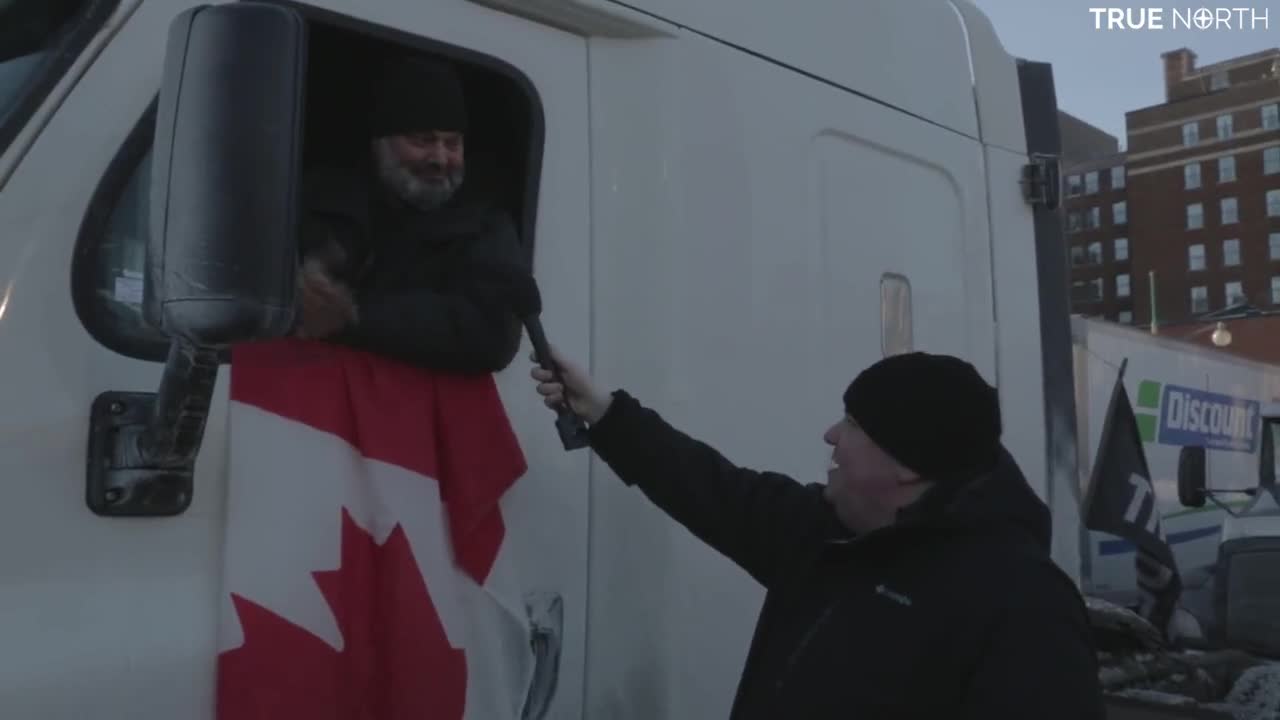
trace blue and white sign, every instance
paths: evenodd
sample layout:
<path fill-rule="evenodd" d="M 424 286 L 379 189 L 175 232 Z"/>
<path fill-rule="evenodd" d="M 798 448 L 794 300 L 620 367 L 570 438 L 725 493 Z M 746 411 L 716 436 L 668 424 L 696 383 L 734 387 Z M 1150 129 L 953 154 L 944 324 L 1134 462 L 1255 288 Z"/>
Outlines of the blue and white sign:
<path fill-rule="evenodd" d="M 1203 446 L 1210 449 L 1227 450 L 1252 453 L 1256 451 L 1260 434 L 1260 406 L 1258 402 L 1174 385 L 1165 385 L 1161 406 L 1159 437 L 1160 443 L 1184 446 Z"/>

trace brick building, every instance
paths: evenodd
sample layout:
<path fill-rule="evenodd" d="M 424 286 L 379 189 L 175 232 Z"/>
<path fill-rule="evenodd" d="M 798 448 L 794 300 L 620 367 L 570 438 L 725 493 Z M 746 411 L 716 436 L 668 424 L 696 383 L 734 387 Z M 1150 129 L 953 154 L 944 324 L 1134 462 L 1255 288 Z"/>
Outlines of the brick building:
<path fill-rule="evenodd" d="M 1128 232 L 1127 184 L 1124 154 L 1120 152 L 1117 138 L 1066 113 L 1060 113 L 1059 122 L 1061 136 L 1064 183 L 1065 229 L 1069 255 L 1072 312 L 1127 323 L 1133 322 L 1132 276 Z"/>
<path fill-rule="evenodd" d="M 1119 151 L 1119 142 L 1116 137 L 1064 111 L 1059 110 L 1058 115 L 1060 135 L 1062 163 L 1065 168 L 1093 160 L 1115 156 Z"/>
<path fill-rule="evenodd" d="M 1132 299 L 1135 323 L 1149 325 L 1154 297 L 1156 326 L 1175 326 L 1216 315 L 1235 315 L 1233 308 L 1251 307 L 1264 313 L 1280 309 L 1280 57 L 1280 50 L 1269 50 L 1197 69 L 1195 54 L 1186 48 L 1163 54 L 1166 102 L 1127 113 L 1127 186 Z"/>

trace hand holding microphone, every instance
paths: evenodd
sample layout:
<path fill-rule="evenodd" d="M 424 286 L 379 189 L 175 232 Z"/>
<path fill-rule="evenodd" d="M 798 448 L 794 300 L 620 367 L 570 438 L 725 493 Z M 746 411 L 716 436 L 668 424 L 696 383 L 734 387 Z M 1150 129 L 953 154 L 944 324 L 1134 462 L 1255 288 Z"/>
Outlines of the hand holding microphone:
<path fill-rule="evenodd" d="M 587 447 L 589 442 L 587 425 L 582 416 L 593 422 L 602 417 L 611 397 L 601 399 L 580 370 L 564 363 L 558 356 L 554 357 L 540 322 L 542 303 L 539 290 L 531 273 L 509 263 L 492 263 L 483 266 L 485 274 L 496 281 L 499 288 L 496 292 L 524 325 L 534 347 L 533 359 L 541 366 L 533 370 L 533 377 L 541 382 L 538 388 L 546 404 L 557 412 L 556 426 L 564 448 L 570 450 Z"/>
<path fill-rule="evenodd" d="M 538 382 L 537 391 L 543 396 L 545 405 L 553 409 L 567 404 L 573 411 L 593 424 L 599 421 L 607 411 L 612 400 L 612 396 L 598 390 L 584 371 L 561 357 L 553 348 L 549 353 L 557 372 L 543 366 L 534 367 L 529 375 Z M 539 362 L 536 351 L 529 357 L 532 361 Z"/>
<path fill-rule="evenodd" d="M 536 313 L 524 319 L 534 350 L 533 358 L 541 366 L 534 369 L 549 381 L 543 384 L 549 389 L 560 388 L 559 399 L 553 400 L 550 393 L 543 393 L 545 403 L 557 412 L 556 426 L 565 450 L 581 449 L 589 445 L 588 428 L 577 407 L 589 407 L 595 403 L 580 401 L 581 395 L 576 386 L 581 382 L 568 383 L 562 371 L 562 362 L 553 355 Z M 584 413 L 592 423 L 603 415 L 603 411 L 595 415 Z"/>

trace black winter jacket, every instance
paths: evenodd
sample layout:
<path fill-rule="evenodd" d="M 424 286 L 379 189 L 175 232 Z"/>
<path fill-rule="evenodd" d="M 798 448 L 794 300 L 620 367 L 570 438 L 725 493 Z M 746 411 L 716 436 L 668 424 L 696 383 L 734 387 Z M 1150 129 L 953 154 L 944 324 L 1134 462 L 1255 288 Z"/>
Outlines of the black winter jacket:
<path fill-rule="evenodd" d="M 784 719 L 813 720 L 969 719 L 974 720 L 1096 720 L 1104 717 L 1098 669 L 1085 606 L 1076 588 L 1049 558 L 1050 515 L 1006 452 L 996 473 L 974 479 L 960 490 L 938 487 L 902 513 L 894 526 L 855 538 L 843 529 L 817 483 L 805 486 L 785 476 L 736 467 L 712 448 L 681 433 L 620 390 L 607 413 L 591 430 L 591 446 L 627 485 L 634 485 L 676 520 L 749 573 L 768 590 L 731 715 L 732 720 Z"/>
<path fill-rule="evenodd" d="M 392 200 L 369 173 L 326 168 L 310 172 L 304 186 L 300 244 L 304 256 L 335 242 L 347 255 L 336 275 L 354 291 L 360 322 L 333 340 L 413 364 L 447 372 L 480 373 L 501 371 L 512 362 L 520 344 L 522 328 L 499 289 L 506 276 L 485 274 L 484 267 L 492 263 L 528 269 L 513 223 L 501 209 L 478 204 L 451 203 L 432 213 L 421 212 Z"/>

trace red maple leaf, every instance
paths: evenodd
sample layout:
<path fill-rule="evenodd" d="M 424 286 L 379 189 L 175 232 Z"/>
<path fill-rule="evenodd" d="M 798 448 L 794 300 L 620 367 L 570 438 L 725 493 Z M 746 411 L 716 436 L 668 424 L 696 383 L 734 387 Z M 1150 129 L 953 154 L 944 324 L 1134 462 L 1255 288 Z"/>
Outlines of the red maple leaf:
<path fill-rule="evenodd" d="M 335 616 L 345 642 L 340 652 L 322 639 L 239 595 L 231 596 L 245 635 L 242 646 L 222 653 L 218 660 L 217 720 L 455 720 L 463 717 L 466 691 L 466 664 L 463 651 L 451 647 L 403 530 L 398 524 L 383 545 L 378 546 L 370 535 L 356 525 L 344 507 L 342 519 L 341 564 L 338 570 L 311 573 Z"/>

